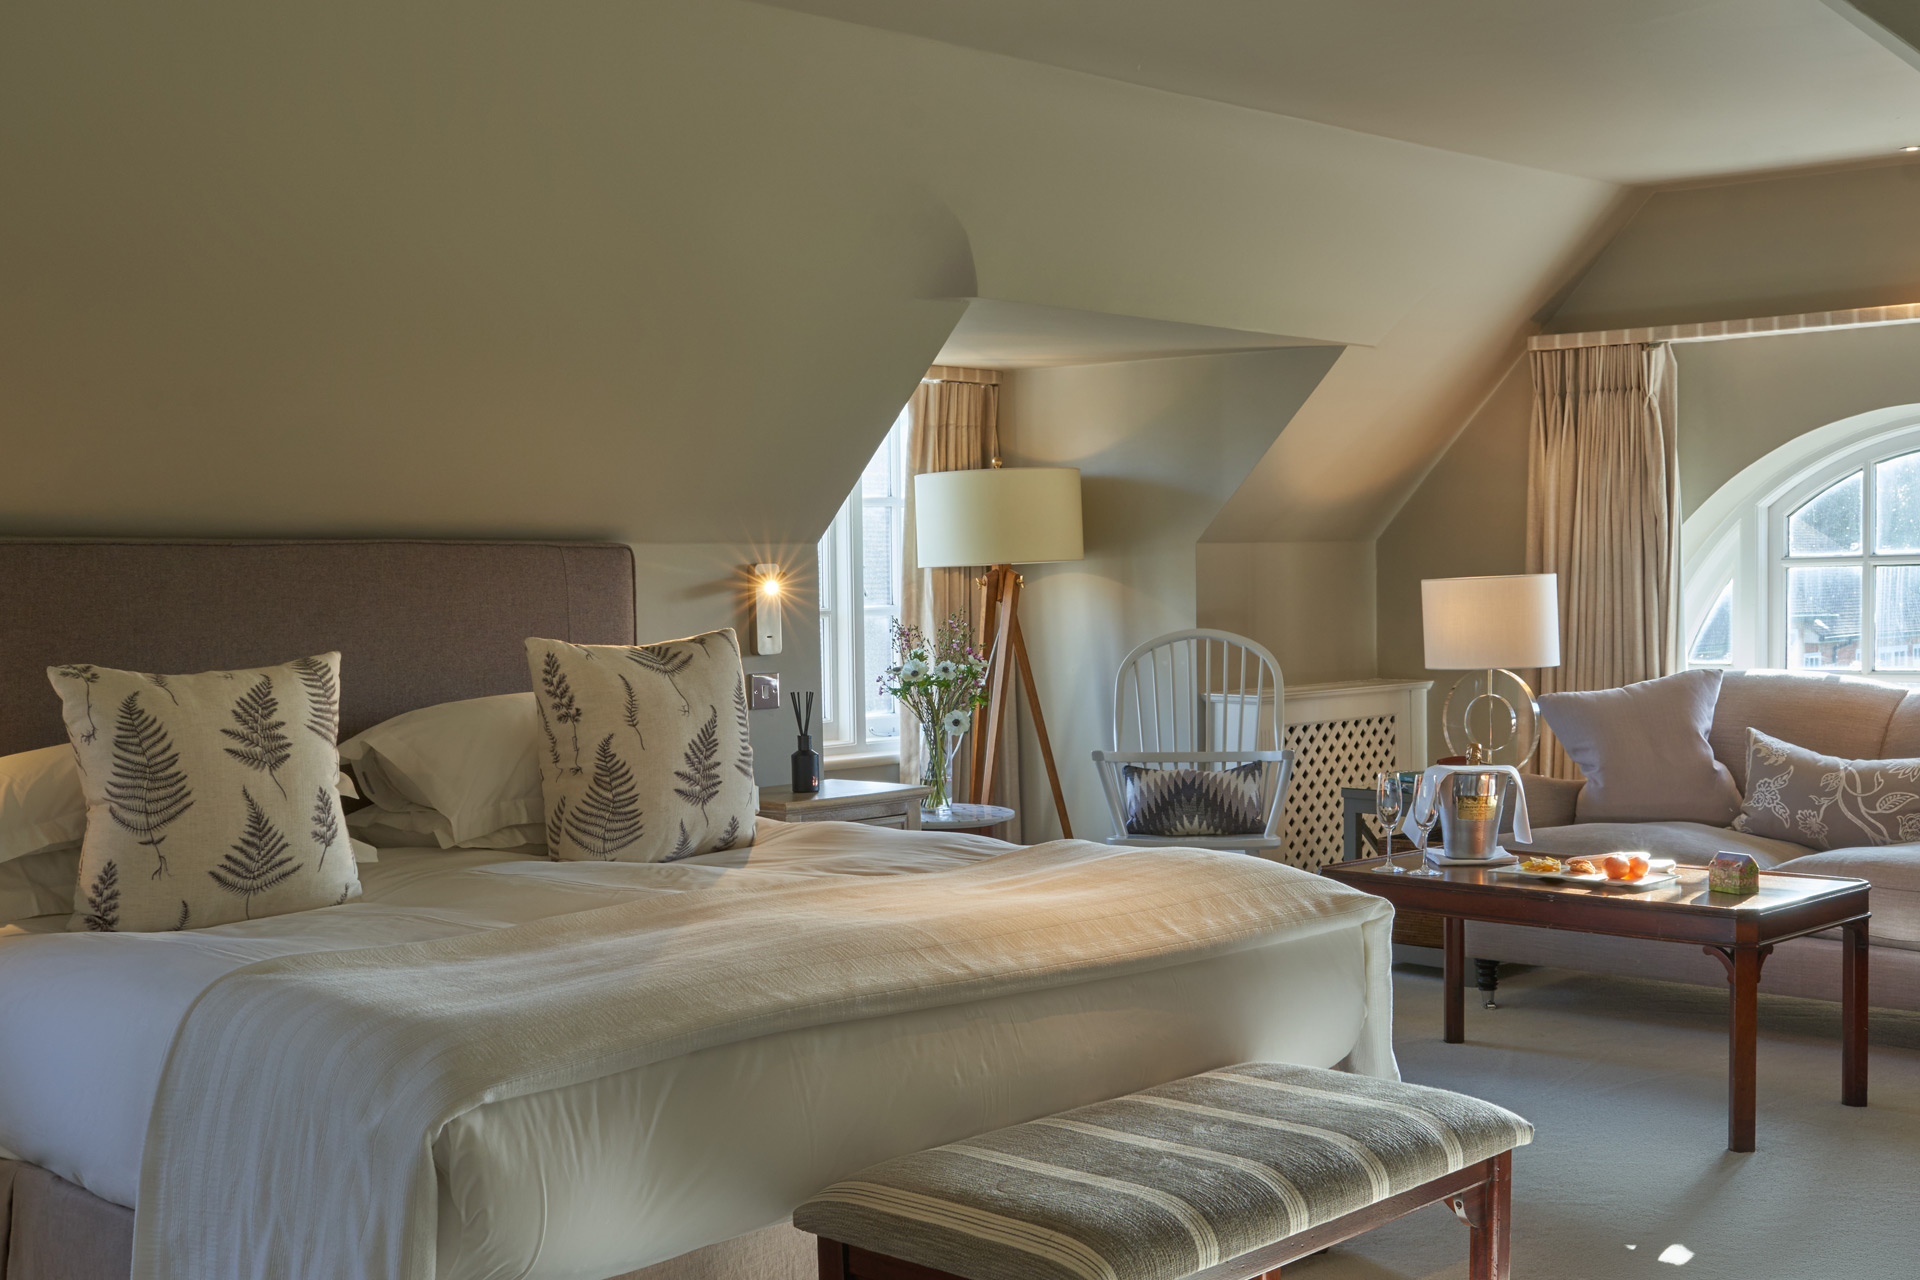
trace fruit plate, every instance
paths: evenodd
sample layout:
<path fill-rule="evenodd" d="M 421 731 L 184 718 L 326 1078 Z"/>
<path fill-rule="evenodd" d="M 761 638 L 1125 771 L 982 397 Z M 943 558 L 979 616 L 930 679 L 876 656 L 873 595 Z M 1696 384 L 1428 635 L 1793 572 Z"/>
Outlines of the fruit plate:
<path fill-rule="evenodd" d="M 1679 880 L 1677 873 L 1671 866 L 1652 868 L 1639 880 L 1611 880 L 1604 873 L 1576 874 L 1564 871 L 1554 872 L 1530 871 L 1517 867 L 1501 869 L 1501 873 L 1528 879 L 1580 885 L 1616 887 L 1637 891 L 1658 887 Z"/>

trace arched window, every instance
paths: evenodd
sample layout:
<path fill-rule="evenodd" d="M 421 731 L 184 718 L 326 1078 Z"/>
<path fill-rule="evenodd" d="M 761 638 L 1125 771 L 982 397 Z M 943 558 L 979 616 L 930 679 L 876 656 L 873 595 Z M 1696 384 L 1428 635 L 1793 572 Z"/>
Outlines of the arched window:
<path fill-rule="evenodd" d="M 1871 412 L 1811 431 L 1757 461 L 1701 505 L 1683 531 L 1685 652 L 1688 665 L 1833 670 L 1920 681 L 1920 405 Z"/>

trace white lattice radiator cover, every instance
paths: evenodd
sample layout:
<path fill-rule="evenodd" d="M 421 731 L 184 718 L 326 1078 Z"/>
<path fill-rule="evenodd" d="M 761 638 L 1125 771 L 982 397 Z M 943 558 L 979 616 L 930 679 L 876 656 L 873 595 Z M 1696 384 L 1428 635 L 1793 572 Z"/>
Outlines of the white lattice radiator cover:
<path fill-rule="evenodd" d="M 1342 858 L 1343 787 L 1371 787 L 1377 772 L 1399 768 L 1398 728 L 1394 714 L 1286 724 L 1282 744 L 1297 753 L 1284 818 L 1284 860 L 1295 866 L 1313 870 Z"/>
<path fill-rule="evenodd" d="M 1371 787 L 1378 771 L 1422 769 L 1427 761 L 1427 718 L 1430 681 L 1375 680 L 1334 684 L 1287 686 L 1283 717 L 1283 745 L 1295 752 L 1295 764 L 1283 818 L 1283 861 L 1309 870 L 1342 858 L 1343 787 Z M 1260 709 L 1262 731 L 1271 724 L 1272 702 L 1268 698 Z"/>

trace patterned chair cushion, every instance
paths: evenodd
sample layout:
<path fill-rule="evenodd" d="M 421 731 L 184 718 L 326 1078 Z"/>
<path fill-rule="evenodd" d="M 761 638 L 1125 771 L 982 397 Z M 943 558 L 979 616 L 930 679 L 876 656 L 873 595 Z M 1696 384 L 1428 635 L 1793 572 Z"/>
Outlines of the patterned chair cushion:
<path fill-rule="evenodd" d="M 1257 762 L 1220 770 L 1165 769 L 1132 765 L 1123 766 L 1127 834 L 1163 837 L 1204 837 L 1263 834 L 1267 820 L 1260 800 L 1264 765 Z"/>
<path fill-rule="evenodd" d="M 1332 1071 L 1278 1064 L 1249 1064 L 1219 1070 L 879 1164 L 820 1192 L 794 1212 L 795 1225 L 818 1236 L 976 1280 L 1174 1280 L 1340 1217 L 1532 1140 L 1532 1124 L 1503 1108 L 1456 1093 Z"/>

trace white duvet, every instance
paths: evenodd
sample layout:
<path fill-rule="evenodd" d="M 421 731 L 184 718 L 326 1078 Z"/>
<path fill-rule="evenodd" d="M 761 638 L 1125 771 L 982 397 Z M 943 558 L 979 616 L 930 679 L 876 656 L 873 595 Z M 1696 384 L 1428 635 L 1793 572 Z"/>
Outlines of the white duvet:
<path fill-rule="evenodd" d="M 1384 905 L 1332 928 L 1281 930 L 1255 944 L 1100 978 L 778 1030 L 700 1048 L 634 1068 L 472 1107 L 429 1137 L 438 1205 L 434 1272 L 449 1277 L 576 1277 L 597 1280 L 775 1222 L 816 1188 L 872 1161 L 1238 1059 L 1269 1058 L 1388 1072 Z M 121 1204 L 136 1204 L 152 1100 L 177 1026 L 202 992 L 238 968 L 275 957 L 456 937 L 648 897 L 954 869 L 1009 847 L 969 837 L 903 835 L 835 824 L 786 827 L 767 822 L 754 849 L 666 866 L 549 863 L 492 852 L 387 853 L 366 871 L 367 898 L 349 906 L 177 935 L 0 936 L 0 1146 Z M 244 1151 L 233 1153 L 234 1173 L 251 1167 Z M 374 1078 L 333 1087 L 380 1089 Z"/>

